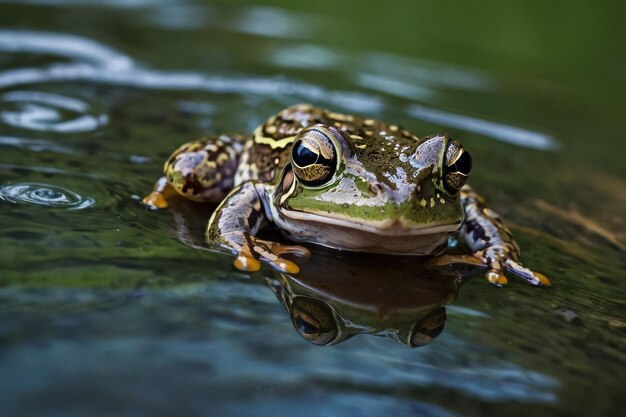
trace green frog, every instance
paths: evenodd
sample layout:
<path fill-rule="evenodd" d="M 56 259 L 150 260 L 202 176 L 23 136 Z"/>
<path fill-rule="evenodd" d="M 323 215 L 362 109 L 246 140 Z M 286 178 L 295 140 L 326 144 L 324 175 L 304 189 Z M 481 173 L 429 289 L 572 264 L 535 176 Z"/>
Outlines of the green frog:
<path fill-rule="evenodd" d="M 247 138 L 241 135 L 216 135 L 182 145 L 165 162 L 163 175 L 143 203 L 152 208 L 165 208 L 173 196 L 181 196 L 194 201 L 219 204 L 208 222 L 206 233 L 207 242 L 228 248 L 235 255 L 234 266 L 240 270 L 253 272 L 259 270 L 263 261 L 283 273 L 299 273 L 299 265 L 284 255 L 307 256 L 311 253 L 306 247 L 261 239 L 257 234 L 267 223 L 273 223 L 290 241 L 316 244 L 335 249 L 394 255 L 431 256 L 435 264 L 463 263 L 485 268 L 488 281 L 497 285 L 507 284 L 506 271 L 510 272 L 535 285 L 550 286 L 548 278 L 523 266 L 520 262 L 519 247 L 498 215 L 485 205 L 483 198 L 465 184 L 472 169 L 472 157 L 460 143 L 443 134 L 420 138 L 397 125 L 370 118 L 330 111 L 307 104 L 299 104 L 287 108 L 265 121 Z M 467 246 L 467 255 L 448 255 L 452 241 Z"/>

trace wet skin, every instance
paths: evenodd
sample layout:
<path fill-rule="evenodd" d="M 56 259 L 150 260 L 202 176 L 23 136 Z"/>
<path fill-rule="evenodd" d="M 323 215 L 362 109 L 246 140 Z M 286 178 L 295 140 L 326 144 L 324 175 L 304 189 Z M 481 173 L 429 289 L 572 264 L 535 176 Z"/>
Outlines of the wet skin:
<path fill-rule="evenodd" d="M 183 145 L 170 156 L 164 166 L 164 175 L 143 202 L 150 207 L 165 208 L 172 197 L 179 195 L 198 202 L 220 203 L 208 223 L 206 234 L 207 242 L 229 248 L 236 256 L 234 265 L 242 271 L 258 271 L 262 260 L 281 272 L 293 274 L 299 272 L 299 266 L 282 255 L 309 256 L 309 250 L 300 245 L 286 245 L 256 237 L 258 231 L 268 223 L 273 223 L 289 240 L 321 245 L 336 249 L 393 255 L 431 256 L 435 265 L 456 263 L 469 264 L 485 268 L 487 280 L 498 285 L 505 285 L 507 271 L 535 285 L 551 285 L 547 277 L 521 266 L 518 246 L 498 215 L 485 206 L 483 199 L 465 184 L 472 168 L 471 157 L 461 144 L 445 135 L 436 135 L 420 138 L 397 126 L 377 120 L 333 112 L 302 103 L 285 109 L 259 126 L 248 139 L 238 135 L 212 136 Z M 468 255 L 445 255 L 451 237 L 468 249 Z"/>

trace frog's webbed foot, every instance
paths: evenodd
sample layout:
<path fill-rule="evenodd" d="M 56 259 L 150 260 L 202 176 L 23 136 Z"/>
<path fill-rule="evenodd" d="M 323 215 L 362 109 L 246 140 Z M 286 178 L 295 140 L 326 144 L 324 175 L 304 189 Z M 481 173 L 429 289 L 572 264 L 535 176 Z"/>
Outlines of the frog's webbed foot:
<path fill-rule="evenodd" d="M 286 245 L 257 238 L 246 233 L 234 232 L 229 235 L 222 236 L 223 239 L 228 241 L 228 246 L 234 250 L 237 255 L 233 265 L 238 269 L 243 271 L 254 272 L 259 270 L 261 266 L 260 261 L 267 263 L 275 269 L 281 272 L 292 274 L 298 273 L 300 270 L 299 266 L 294 262 L 280 256 L 284 254 L 291 254 L 302 257 L 307 257 L 311 254 L 308 249 L 302 246 L 296 245 Z"/>
<path fill-rule="evenodd" d="M 550 280 L 542 274 L 533 271 L 525 267 L 516 259 L 517 249 L 511 245 L 506 243 L 499 245 L 494 245 L 470 255 L 444 255 L 429 261 L 429 265 L 435 266 L 439 266 L 455 264 L 461 264 L 474 266 L 486 269 L 485 277 L 491 283 L 498 286 L 506 285 L 509 282 L 504 273 L 508 272 L 526 280 L 529 284 L 540 286 L 551 286 Z"/>

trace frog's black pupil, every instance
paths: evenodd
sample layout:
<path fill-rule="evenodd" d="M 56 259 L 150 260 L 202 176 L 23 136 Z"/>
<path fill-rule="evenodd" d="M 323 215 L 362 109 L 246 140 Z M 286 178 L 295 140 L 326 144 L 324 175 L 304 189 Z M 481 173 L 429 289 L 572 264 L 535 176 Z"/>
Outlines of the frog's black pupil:
<path fill-rule="evenodd" d="M 464 152 L 463 152 L 459 158 L 455 163 L 455 168 L 456 166 L 457 171 L 465 175 L 469 175 L 471 173 L 472 167 L 472 159 L 468 152 L 466 151 Z"/>
<path fill-rule="evenodd" d="M 293 159 L 296 164 L 301 167 L 305 167 L 315 163 L 317 161 L 318 155 L 306 147 L 302 145 L 299 141 L 295 146 L 293 154 Z"/>

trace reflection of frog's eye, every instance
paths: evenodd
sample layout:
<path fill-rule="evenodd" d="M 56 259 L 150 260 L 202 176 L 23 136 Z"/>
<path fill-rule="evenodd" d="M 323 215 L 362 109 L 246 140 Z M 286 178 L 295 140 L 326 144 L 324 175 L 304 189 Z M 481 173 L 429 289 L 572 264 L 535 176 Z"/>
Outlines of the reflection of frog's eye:
<path fill-rule="evenodd" d="M 416 323 L 411 334 L 409 342 L 412 347 L 419 347 L 428 344 L 442 332 L 446 321 L 446 312 L 445 307 L 439 307 L 426 315 Z"/>
<path fill-rule="evenodd" d="M 465 183 L 472 170 L 472 159 L 470 155 L 458 142 L 450 140 L 446 151 L 444 164 L 442 174 L 443 187 L 451 194 L 456 194 Z"/>
<path fill-rule="evenodd" d="M 296 138 L 292 148 L 291 159 L 294 172 L 300 182 L 308 186 L 318 186 L 323 185 L 332 179 L 336 169 L 337 161 L 337 152 L 334 144 L 330 137 L 333 133 L 321 126 L 317 125 L 303 130 Z"/>
<path fill-rule="evenodd" d="M 326 345 L 334 341 L 338 335 L 338 329 L 336 320 L 329 306 L 323 302 L 312 298 L 304 297 L 298 297 L 293 299 L 290 312 L 293 324 L 297 331 L 308 341 L 317 345 Z"/>

